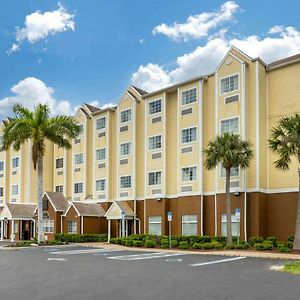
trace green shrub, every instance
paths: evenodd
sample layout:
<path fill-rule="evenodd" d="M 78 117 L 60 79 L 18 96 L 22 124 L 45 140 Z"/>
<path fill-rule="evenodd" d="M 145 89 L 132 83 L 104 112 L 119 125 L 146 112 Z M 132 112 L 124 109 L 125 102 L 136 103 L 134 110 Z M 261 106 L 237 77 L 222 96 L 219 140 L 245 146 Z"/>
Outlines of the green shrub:
<path fill-rule="evenodd" d="M 204 244 L 201 243 L 194 243 L 192 247 L 194 249 L 202 249 L 202 245 Z"/>
<path fill-rule="evenodd" d="M 155 241 L 154 241 L 150 239 L 149 239 L 145 241 L 144 246 L 148 248 L 154 248 L 156 245 Z"/>
<path fill-rule="evenodd" d="M 107 234 L 66 234 L 62 233 L 64 234 L 56 234 L 55 236 L 55 240 L 63 242 L 77 243 L 96 242 L 106 242 L 107 240 Z"/>
<path fill-rule="evenodd" d="M 112 244 L 116 244 L 116 238 L 110 238 L 110 239 L 109 243 Z"/>
<path fill-rule="evenodd" d="M 179 244 L 177 240 L 171 240 L 171 247 L 173 248 L 177 248 Z"/>
<path fill-rule="evenodd" d="M 125 242 L 125 246 L 129 246 L 129 247 L 133 246 L 133 244 L 134 240 L 130 239 L 127 239 Z"/>
<path fill-rule="evenodd" d="M 279 249 L 280 252 L 287 253 L 291 251 L 292 250 L 287 247 L 283 246 L 282 245 Z"/>
<path fill-rule="evenodd" d="M 273 245 L 271 241 L 265 240 L 266 241 L 262 242 L 263 248 L 265 250 L 272 250 L 273 249 Z"/>
<path fill-rule="evenodd" d="M 265 250 L 263 244 L 261 243 L 256 243 L 252 246 L 257 250 Z"/>
<path fill-rule="evenodd" d="M 292 249 L 293 247 L 293 242 L 289 241 L 286 243 L 286 246 L 287 248 Z"/>
<path fill-rule="evenodd" d="M 277 241 L 276 237 L 270 236 L 271 237 L 267 237 L 265 241 L 268 241 L 272 243 L 273 247 L 276 247 L 277 245 Z"/>
<path fill-rule="evenodd" d="M 134 240 L 133 242 L 133 246 L 136 247 L 142 247 L 144 245 L 142 241 L 138 240 Z"/>
<path fill-rule="evenodd" d="M 218 237 L 213 237 L 213 240 L 211 241 L 215 241 L 220 243 L 224 245 L 226 245 L 227 239 L 227 237 L 223 236 L 216 236 Z"/>
<path fill-rule="evenodd" d="M 248 244 L 247 243 L 243 244 L 242 242 L 242 244 L 240 243 L 235 245 L 235 249 L 248 249 Z"/>
<path fill-rule="evenodd" d="M 202 249 L 205 250 L 215 249 L 214 248 L 215 245 L 212 243 L 203 243 L 202 245 Z"/>
<path fill-rule="evenodd" d="M 293 243 L 295 238 L 295 237 L 296 236 L 292 235 L 288 237 L 288 241 Z"/>
<path fill-rule="evenodd" d="M 178 248 L 181 249 L 188 249 L 189 247 L 189 243 L 185 241 L 181 241 L 179 244 Z"/>
<path fill-rule="evenodd" d="M 235 244 L 231 243 L 232 244 L 227 244 L 225 247 L 225 249 L 230 250 L 235 249 Z"/>
<path fill-rule="evenodd" d="M 250 246 L 254 246 L 254 244 L 262 243 L 264 240 L 264 238 L 260 237 L 251 237 L 249 240 L 249 242 Z"/>

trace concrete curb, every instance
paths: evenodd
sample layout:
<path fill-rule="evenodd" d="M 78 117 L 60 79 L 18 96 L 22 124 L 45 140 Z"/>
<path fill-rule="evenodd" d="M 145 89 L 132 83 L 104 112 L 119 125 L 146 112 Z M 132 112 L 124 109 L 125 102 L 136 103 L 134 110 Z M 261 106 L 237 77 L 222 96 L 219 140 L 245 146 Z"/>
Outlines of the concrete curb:
<path fill-rule="evenodd" d="M 78 246 L 91 247 L 107 249 L 116 250 L 130 250 L 137 251 L 158 252 L 156 251 L 163 252 L 175 253 L 182 252 L 183 254 L 202 255 L 227 256 L 242 256 L 256 258 L 273 259 L 296 260 L 300 260 L 300 254 L 292 254 L 280 253 L 268 252 L 248 251 L 226 250 L 227 251 L 222 250 L 210 251 L 194 251 L 175 249 L 148 248 L 128 247 L 119 245 L 104 243 L 86 243 L 82 244 L 75 244 Z"/>

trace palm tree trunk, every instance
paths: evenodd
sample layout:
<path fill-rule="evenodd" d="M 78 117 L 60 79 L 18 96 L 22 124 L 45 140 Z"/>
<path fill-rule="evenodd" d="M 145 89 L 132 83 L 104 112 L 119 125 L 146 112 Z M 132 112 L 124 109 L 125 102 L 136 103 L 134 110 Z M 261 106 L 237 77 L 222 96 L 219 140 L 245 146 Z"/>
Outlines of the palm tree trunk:
<path fill-rule="evenodd" d="M 227 244 L 233 243 L 232 242 L 232 231 L 231 214 L 231 210 L 230 191 L 230 169 L 226 169 L 226 206 L 227 224 Z"/>
<path fill-rule="evenodd" d="M 38 172 L 38 191 L 37 195 L 38 205 L 38 243 L 44 241 L 43 222 L 43 206 L 42 202 L 43 190 L 43 159 L 41 153 L 38 158 L 37 166 Z"/>
<path fill-rule="evenodd" d="M 296 250 L 300 250 L 300 168 L 298 168 L 298 176 L 299 184 L 298 199 L 297 204 L 296 219 L 295 236 L 294 244 L 293 245 L 293 249 Z"/>

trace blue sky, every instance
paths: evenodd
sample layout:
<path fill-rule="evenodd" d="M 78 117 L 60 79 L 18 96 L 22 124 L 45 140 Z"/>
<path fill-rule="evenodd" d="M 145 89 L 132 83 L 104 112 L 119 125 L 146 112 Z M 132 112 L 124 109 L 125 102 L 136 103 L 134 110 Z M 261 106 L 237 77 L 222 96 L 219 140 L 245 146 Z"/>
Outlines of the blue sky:
<path fill-rule="evenodd" d="M 299 1 L 194 1 L 188 0 L 156 1 L 130 0 L 126 1 L 78 0 L 51 1 L 21 0 L 2 0 L 0 4 L 0 117 L 6 116 L 14 103 L 19 102 L 31 107 L 39 100 L 48 102 L 54 113 L 70 113 L 83 102 L 93 103 L 100 106 L 106 103 L 117 103 L 127 86 L 133 83 L 147 90 L 154 90 L 164 86 L 214 70 L 215 66 L 226 52 L 231 44 L 235 44 L 251 56 L 260 56 L 267 62 L 300 52 L 300 25 L 299 17 L 300 5 Z M 57 18 L 58 24 L 52 24 L 55 12 Z"/>

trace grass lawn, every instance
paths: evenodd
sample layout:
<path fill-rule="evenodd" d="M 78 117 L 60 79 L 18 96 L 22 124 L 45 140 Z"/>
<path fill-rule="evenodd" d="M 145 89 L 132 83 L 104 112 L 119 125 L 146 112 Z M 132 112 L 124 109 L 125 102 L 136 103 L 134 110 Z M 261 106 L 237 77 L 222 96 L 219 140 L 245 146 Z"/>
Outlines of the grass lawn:
<path fill-rule="evenodd" d="M 300 275 L 300 261 L 296 261 L 298 262 L 289 263 L 284 265 L 283 271 L 286 272 Z"/>

